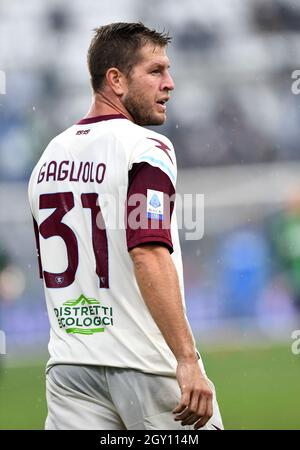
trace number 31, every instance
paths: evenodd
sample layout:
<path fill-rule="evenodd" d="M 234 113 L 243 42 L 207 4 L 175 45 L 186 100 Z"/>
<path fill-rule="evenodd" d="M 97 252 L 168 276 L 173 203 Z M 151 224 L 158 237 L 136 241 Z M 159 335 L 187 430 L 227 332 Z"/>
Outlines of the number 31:
<path fill-rule="evenodd" d="M 37 243 L 37 247 L 39 259 L 40 271 L 44 278 L 46 287 L 51 288 L 60 288 L 69 286 L 74 282 L 79 261 L 78 243 L 77 238 L 74 232 L 69 226 L 62 222 L 63 217 L 74 208 L 74 196 L 72 192 L 63 192 L 61 193 L 44 194 L 40 195 L 39 204 L 39 209 L 51 209 L 56 208 L 54 212 L 38 226 L 34 219 L 34 225 Z M 101 219 L 101 224 L 104 223 L 100 207 L 98 203 L 98 193 L 89 193 L 87 194 L 81 194 L 81 199 L 82 207 L 90 209 L 91 215 L 92 241 L 96 264 L 96 272 L 99 278 L 100 288 L 109 288 L 108 265 L 108 253 L 107 236 L 106 231 L 103 226 L 97 228 L 97 220 Z M 61 237 L 66 245 L 68 264 L 67 269 L 61 273 L 52 273 L 47 271 L 43 271 L 40 257 L 39 232 L 44 239 L 56 236 Z"/>

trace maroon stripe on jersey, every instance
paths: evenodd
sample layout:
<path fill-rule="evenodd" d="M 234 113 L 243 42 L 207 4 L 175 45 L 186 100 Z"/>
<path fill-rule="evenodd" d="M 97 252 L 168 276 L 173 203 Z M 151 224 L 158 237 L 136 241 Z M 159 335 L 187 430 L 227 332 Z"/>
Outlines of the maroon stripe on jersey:
<path fill-rule="evenodd" d="M 39 230 L 38 225 L 37 223 L 33 216 L 32 215 L 34 229 L 36 244 L 36 248 L 38 260 L 39 270 L 39 275 L 42 280 L 43 277 L 43 273 L 41 259 L 40 253 L 40 249 Z"/>
<path fill-rule="evenodd" d="M 149 243 L 159 243 L 168 248 L 170 253 L 174 252 L 171 234 L 171 219 L 174 207 L 174 201 L 175 189 L 170 179 L 162 170 L 147 163 L 134 163 L 128 175 L 129 183 L 127 194 L 127 201 L 126 210 L 127 214 L 126 221 L 126 234 L 128 251 L 139 245 Z M 164 200 L 164 216 L 163 220 L 156 219 L 147 217 L 147 189 L 163 192 Z"/>
<path fill-rule="evenodd" d="M 109 115 L 101 115 L 93 117 L 85 118 L 81 119 L 77 124 L 89 124 L 104 121 L 115 119 L 127 119 L 127 117 L 122 114 L 113 114 Z"/>

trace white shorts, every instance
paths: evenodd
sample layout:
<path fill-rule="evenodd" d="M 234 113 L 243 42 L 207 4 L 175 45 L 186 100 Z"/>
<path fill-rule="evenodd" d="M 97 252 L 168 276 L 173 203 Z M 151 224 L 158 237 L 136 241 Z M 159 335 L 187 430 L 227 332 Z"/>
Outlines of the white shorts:
<path fill-rule="evenodd" d="M 48 408 L 48 415 L 46 420 L 45 429 L 50 430 L 92 429 L 97 430 L 192 430 L 194 426 L 182 426 L 179 422 L 175 421 L 172 412 L 180 400 L 180 390 L 176 379 L 169 377 L 144 373 L 136 370 L 97 366 L 63 365 L 56 365 L 49 370 L 46 376 L 46 392 Z M 220 414 L 213 383 L 209 380 L 214 393 L 213 400 L 213 416 L 202 429 L 223 429 L 222 420 Z"/>

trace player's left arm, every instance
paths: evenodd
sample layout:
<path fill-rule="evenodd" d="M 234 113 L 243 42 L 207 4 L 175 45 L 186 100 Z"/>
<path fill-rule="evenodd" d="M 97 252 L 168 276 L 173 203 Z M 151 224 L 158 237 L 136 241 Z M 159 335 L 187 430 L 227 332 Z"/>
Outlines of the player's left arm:
<path fill-rule="evenodd" d="M 127 199 L 127 217 L 128 221 L 126 229 L 127 244 L 134 266 L 135 276 L 144 300 L 151 314 L 177 361 L 176 377 L 181 391 L 181 399 L 174 411 L 176 420 L 180 420 L 183 425 L 195 424 L 195 428 L 200 428 L 208 421 L 212 414 L 212 392 L 206 377 L 202 372 L 199 365 L 194 340 L 184 310 L 176 267 L 170 254 L 173 250 L 171 227 L 171 219 L 175 201 L 167 201 L 175 195 L 176 166 L 172 152 L 166 148 L 163 142 L 157 142 L 158 146 L 140 153 L 134 161 L 129 172 L 129 183 Z M 135 218 L 134 203 L 130 201 L 137 194 L 146 200 L 140 208 L 141 221 L 144 226 L 139 228 L 133 227 L 129 218 Z M 170 226 L 161 227 L 163 219 Z M 151 225 L 157 225 L 154 229 Z"/>
<path fill-rule="evenodd" d="M 173 411 L 176 415 L 175 420 L 181 421 L 183 425 L 193 425 L 197 429 L 204 426 L 212 416 L 213 412 L 212 400 L 213 394 L 207 378 L 200 368 L 196 352 L 194 339 L 183 308 L 177 272 L 168 249 L 158 244 L 148 244 L 134 247 L 130 252 L 134 266 L 135 276 L 143 298 L 154 320 L 175 357 L 177 361 L 176 377 L 181 391 L 181 398 L 179 403 Z"/>

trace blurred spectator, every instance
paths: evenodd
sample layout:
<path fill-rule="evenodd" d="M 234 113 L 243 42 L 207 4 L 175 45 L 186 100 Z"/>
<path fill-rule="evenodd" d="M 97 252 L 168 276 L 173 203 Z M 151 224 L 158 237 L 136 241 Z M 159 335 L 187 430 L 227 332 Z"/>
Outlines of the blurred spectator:
<path fill-rule="evenodd" d="M 271 230 L 271 240 L 273 244 L 273 250 L 278 266 L 278 270 L 283 273 L 290 291 L 296 308 L 300 313 L 300 190 L 298 189 L 292 193 L 285 209 L 281 212 L 277 214 L 272 223 Z"/>
<path fill-rule="evenodd" d="M 187 22 L 185 26 L 176 38 L 176 42 L 178 43 L 178 47 L 182 50 L 200 51 L 212 48 L 218 41 L 216 33 L 216 30 L 213 32 L 204 28 L 203 25 L 194 20 L 195 21 Z"/>
<path fill-rule="evenodd" d="M 4 247 L 2 243 L 0 241 L 0 277 L 3 272 L 8 266 L 10 262 L 10 259 L 7 251 Z M 0 291 L 0 303 L 3 299 L 1 289 Z M 1 329 L 1 325 L 0 327 Z"/>
<path fill-rule="evenodd" d="M 174 73 L 178 92 L 172 96 L 172 113 L 166 126 L 177 150 L 179 167 L 205 166 L 256 163 L 294 159 L 299 159 L 299 97 L 290 93 L 291 75 L 295 63 L 299 58 L 299 47 L 296 40 L 291 40 L 290 31 L 300 31 L 300 5 L 293 0 L 246 1 L 232 10 L 227 1 L 215 8 L 213 3 L 190 0 L 171 9 L 171 2 L 162 3 L 157 0 L 153 4 L 143 5 L 137 1 L 122 0 L 114 3 L 114 8 L 119 12 L 121 7 L 153 23 L 157 21 L 174 35 L 174 42 L 170 49 L 175 64 Z M 82 93 L 86 91 L 86 71 L 78 63 L 83 55 L 84 42 L 92 29 L 104 20 L 102 3 L 91 5 L 69 0 L 63 3 L 56 1 L 44 5 L 38 2 L 33 6 L 24 5 L 18 39 L 13 40 L 8 48 L 3 37 L 15 34 L 15 16 L 14 2 L 6 2 L 1 6 L 0 35 L 1 70 L 7 70 L 7 96 L 1 96 L 2 117 L 0 123 L 0 160 L 4 161 L 0 169 L 2 179 L 22 180 L 26 178 L 30 162 L 36 158 L 50 136 L 72 123 L 74 117 L 81 117 L 88 102 Z M 30 120 L 27 113 L 34 109 L 45 118 Z M 79 102 L 71 112 L 68 106 L 70 95 Z M 109 20 L 111 7 L 105 7 L 105 20 Z M 39 130 L 39 122 L 43 120 L 48 129 Z M 271 32 L 266 41 L 262 32 Z M 180 96 L 187 85 L 189 93 Z M 25 45 L 17 45 L 23 37 Z M 260 92 L 267 92 L 267 97 L 261 96 Z"/>
<path fill-rule="evenodd" d="M 295 3 L 288 0 L 273 0 L 270 2 L 256 2 L 254 6 L 253 15 L 254 21 L 258 29 L 263 32 L 275 32 L 287 30 L 294 31 L 300 31 L 300 10 L 295 7 Z"/>
<path fill-rule="evenodd" d="M 0 278 L 1 276 L 1 275 L 8 265 L 9 263 L 9 257 L 7 252 L 4 248 L 1 242 L 0 243 Z M 0 332 L 2 329 L 2 317 L 1 310 L 3 297 L 2 296 L 2 292 L 0 288 Z M 0 354 L 0 374 L 1 372 L 2 364 L 1 353 Z M 0 350 L 2 351 L 5 350 L 1 348 Z M 1 341 L 0 344 L 1 345 L 2 345 Z"/>
<path fill-rule="evenodd" d="M 178 147 L 178 160 L 181 167 L 189 167 L 194 165 L 207 166 L 225 164 L 240 164 L 271 161 L 274 159 L 275 153 L 272 143 L 267 136 L 255 129 L 250 124 L 242 109 L 232 96 L 228 95 L 221 98 L 216 98 L 216 111 L 212 118 L 205 124 L 199 123 L 196 127 L 193 123 L 180 127 L 179 133 L 174 126 L 170 130 L 170 135 L 176 143 Z"/>
<path fill-rule="evenodd" d="M 50 29 L 51 33 L 57 33 L 57 34 L 66 32 L 71 24 L 70 21 L 70 11 L 67 11 L 69 10 L 61 7 L 61 6 L 57 6 L 54 8 L 49 10 L 47 14 L 47 19 Z"/>
<path fill-rule="evenodd" d="M 244 229 L 232 233 L 226 238 L 221 247 L 220 256 L 222 263 L 221 281 L 223 290 L 224 302 L 224 315 L 231 317 L 250 317 L 256 315 L 257 303 L 265 285 L 268 277 L 269 254 L 266 242 L 264 236 L 260 233 L 254 230 L 242 230 Z"/>

